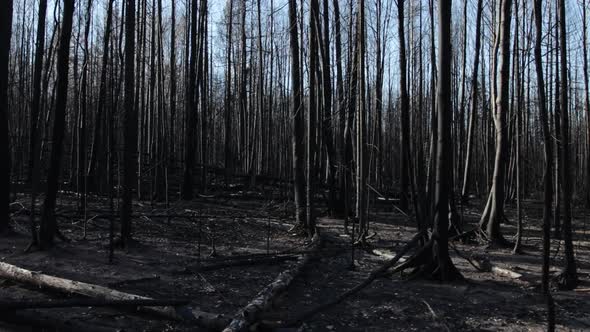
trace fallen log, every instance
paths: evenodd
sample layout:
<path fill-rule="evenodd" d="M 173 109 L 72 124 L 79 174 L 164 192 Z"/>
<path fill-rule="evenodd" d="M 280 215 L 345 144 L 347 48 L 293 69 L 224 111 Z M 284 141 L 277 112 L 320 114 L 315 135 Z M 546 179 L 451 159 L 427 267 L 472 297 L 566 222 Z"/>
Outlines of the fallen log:
<path fill-rule="evenodd" d="M 377 249 L 373 249 L 372 252 L 375 255 L 387 260 L 390 260 L 395 257 L 395 255 L 386 251 Z M 399 261 L 400 262 L 402 263 L 406 261 L 406 259 L 404 258 L 400 258 Z"/>
<path fill-rule="evenodd" d="M 229 325 L 222 332 L 231 332 L 244 331 L 248 330 L 249 326 L 258 320 L 262 314 L 271 307 L 273 302 L 277 296 L 287 290 L 292 281 L 299 275 L 315 254 L 313 253 L 321 248 L 321 240 L 317 229 L 310 245 L 310 253 L 306 254 L 299 258 L 295 265 L 279 274 L 273 282 L 268 285 L 261 291 L 244 307 L 239 311 Z"/>
<path fill-rule="evenodd" d="M 514 279 L 520 279 L 523 275 L 519 273 L 500 267 L 493 265 L 492 264 L 491 271 L 491 272 L 497 275 L 507 277 Z"/>
<path fill-rule="evenodd" d="M 40 287 L 52 289 L 67 293 L 73 293 L 93 298 L 113 300 L 153 300 L 151 298 L 118 291 L 103 286 L 76 281 L 48 275 L 24 269 L 4 262 L 0 262 L 0 278 L 8 279 L 14 281 L 29 284 Z M 139 310 L 169 319 L 193 322 L 208 329 L 219 330 L 223 329 L 231 320 L 221 315 L 205 312 L 191 308 L 187 306 L 157 306 L 155 307 L 138 307 Z"/>
<path fill-rule="evenodd" d="M 82 298 L 84 299 L 52 300 L 20 301 L 0 301 L 0 312 L 28 309 L 57 308 L 86 307 L 114 307 L 165 306 L 175 306 L 186 305 L 190 302 L 189 300 L 169 299 L 143 299 L 121 300 L 91 299 Z"/>

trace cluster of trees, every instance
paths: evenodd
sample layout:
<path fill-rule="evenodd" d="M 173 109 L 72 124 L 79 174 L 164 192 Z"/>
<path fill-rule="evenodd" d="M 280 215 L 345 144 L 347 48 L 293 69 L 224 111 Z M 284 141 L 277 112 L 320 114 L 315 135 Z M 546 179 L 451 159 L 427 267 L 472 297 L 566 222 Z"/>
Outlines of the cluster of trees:
<path fill-rule="evenodd" d="M 488 197 L 480 222 L 481 235 L 493 244 L 507 244 L 502 234 L 506 202 L 517 201 L 518 234 L 515 249 L 518 253 L 522 231 L 521 199 L 545 191 L 544 230 L 547 251 L 550 226 L 565 240 L 566 267 L 561 279 L 569 288 L 576 284 L 576 269 L 572 241 L 572 206 L 574 198 L 590 206 L 590 108 L 588 98 L 586 1 L 562 1 L 488 0 L 439 1 L 335 0 L 289 1 L 284 7 L 273 0 L 228 1 L 222 6 L 203 0 L 172 1 L 152 0 L 55 0 L 50 9 L 46 0 L 2 1 L 0 116 L 2 143 L 2 183 L 24 181 L 32 187 L 31 210 L 33 217 L 38 183 L 45 184 L 39 238 L 35 218 L 31 218 L 33 243 L 48 248 L 59 233 L 55 219 L 57 188 L 65 183 L 80 194 L 80 209 L 84 209 L 87 191 L 120 198 L 122 243 L 131 239 L 132 199 L 167 200 L 170 193 L 187 200 L 214 184 L 211 171 L 221 170 L 227 184 L 240 175 L 253 186 L 262 177 L 293 180 L 296 224 L 311 236 L 315 228 L 314 202 L 320 188 L 327 188 L 329 212 L 345 216 L 347 230 L 350 215 L 359 223 L 358 241 L 365 242 L 369 227 L 368 207 L 379 192 L 398 197 L 400 211 L 414 214 L 419 232 L 435 227 L 427 247 L 436 259 L 428 268 L 446 280 L 457 275 L 448 256 L 446 241 L 450 233 L 463 230 L 457 204 L 467 204 L 474 194 Z M 9 185 L 2 185 L 1 227 L 8 227 Z M 581 11 L 581 27 L 567 29 L 570 18 Z M 584 60 L 579 77 L 578 60 Z"/>

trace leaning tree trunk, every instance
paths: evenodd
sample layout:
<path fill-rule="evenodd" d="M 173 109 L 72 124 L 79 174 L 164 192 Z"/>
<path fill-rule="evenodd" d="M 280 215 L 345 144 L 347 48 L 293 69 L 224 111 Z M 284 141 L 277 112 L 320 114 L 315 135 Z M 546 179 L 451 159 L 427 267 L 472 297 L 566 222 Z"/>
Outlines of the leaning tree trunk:
<path fill-rule="evenodd" d="M 494 121 L 496 130 L 496 149 L 492 185 L 488 199 L 489 201 L 480 221 L 480 226 L 490 243 L 505 244 L 506 242 L 501 233 L 500 225 L 504 217 L 505 180 L 507 149 L 507 127 L 506 122 L 509 105 L 509 80 L 510 58 L 510 36 L 511 10 L 512 0 L 502 0 L 500 8 L 499 35 L 500 54 L 498 66 L 500 73 L 500 81 L 498 87 L 495 89 L 496 93 Z"/>
<path fill-rule="evenodd" d="M 44 202 L 40 234 L 40 248 L 47 248 L 52 246 L 54 237 L 57 231 L 57 226 L 56 219 L 54 214 L 60 173 L 65 129 L 65 119 L 67 103 L 70 44 L 72 28 L 74 8 L 74 0 L 64 0 L 64 5 L 57 64 L 57 85 L 55 105 L 55 114 L 53 132 L 52 151 L 47 180 L 46 194 Z"/>
<path fill-rule="evenodd" d="M 134 62 L 135 42 L 135 0 L 126 0 L 125 31 L 125 54 L 124 58 L 125 68 L 125 87 L 123 125 L 125 129 L 123 136 L 124 151 L 123 160 L 123 188 L 121 210 L 121 235 L 122 245 L 125 246 L 130 239 L 131 241 L 132 231 L 131 222 L 133 189 L 136 183 L 137 138 L 138 120 L 138 114 L 137 110 L 134 106 L 134 74 L 135 66 Z"/>
<path fill-rule="evenodd" d="M 8 84 L 8 69 L 11 33 L 12 25 L 12 0 L 4 0 L 0 6 L 0 154 L 4 159 L 0 164 L 0 232 L 5 231 L 8 227 L 9 216 L 10 184 L 10 151 L 9 146 L 7 96 Z"/>

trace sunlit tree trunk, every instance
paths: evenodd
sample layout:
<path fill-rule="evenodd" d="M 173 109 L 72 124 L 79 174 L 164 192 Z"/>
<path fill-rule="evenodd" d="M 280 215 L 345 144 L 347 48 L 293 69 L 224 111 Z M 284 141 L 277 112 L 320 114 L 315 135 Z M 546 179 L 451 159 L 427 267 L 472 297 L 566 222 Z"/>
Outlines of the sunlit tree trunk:
<path fill-rule="evenodd" d="M 494 120 L 496 132 L 496 148 L 493 177 L 489 200 L 481 219 L 480 226 L 490 242 L 505 243 L 500 231 L 500 224 L 504 219 L 505 180 L 507 149 L 507 123 L 506 119 L 509 105 L 509 80 L 510 58 L 510 46 L 511 0 L 502 0 L 500 5 L 499 38 L 500 54 L 498 60 L 498 65 L 500 77 L 495 95 L 496 95 L 494 115 Z"/>

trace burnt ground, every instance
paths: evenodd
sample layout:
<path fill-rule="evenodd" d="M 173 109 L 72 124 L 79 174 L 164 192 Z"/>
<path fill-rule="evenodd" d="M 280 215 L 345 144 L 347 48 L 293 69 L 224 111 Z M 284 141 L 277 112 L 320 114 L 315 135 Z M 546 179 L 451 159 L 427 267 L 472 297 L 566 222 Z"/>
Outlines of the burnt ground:
<path fill-rule="evenodd" d="M 87 219 L 75 215 L 77 200 L 73 193 L 62 193 L 58 203 L 61 229 L 70 242 L 58 242 L 56 247 L 48 251 L 23 252 L 29 243 L 27 210 L 29 197 L 21 194 L 14 203 L 13 226 L 15 233 L 0 240 L 0 261 L 55 276 L 102 285 L 125 292 L 157 298 L 175 298 L 190 299 L 190 305 L 204 311 L 232 316 L 280 273 L 291 265 L 290 261 L 244 266 L 227 267 L 198 272 L 194 267 L 236 262 L 246 257 L 263 257 L 288 254 L 298 255 L 305 251 L 305 240 L 284 230 L 292 223 L 293 206 L 280 195 L 271 195 L 269 187 L 254 191 L 224 190 L 188 202 L 174 201 L 168 210 L 163 203 L 140 202 L 134 204 L 134 237 L 137 241 L 127 250 L 116 249 L 114 263 L 108 263 L 109 220 L 100 215 L 109 214 L 108 203 L 104 198 L 89 197 Z M 463 256 L 487 258 L 495 265 L 521 274 L 520 279 L 489 272 L 480 272 L 451 249 L 452 259 L 466 278 L 465 282 L 446 284 L 430 281 L 404 281 L 400 274 L 379 278 L 361 292 L 305 321 L 300 331 L 497 331 L 544 331 L 547 307 L 539 293 L 541 258 L 541 202 L 525 201 L 523 212 L 525 226 L 523 255 L 513 255 L 510 248 L 487 248 L 476 243 L 453 243 Z M 415 231 L 415 222 L 384 204 L 371 206 L 371 246 L 382 255 L 357 247 L 355 251 L 355 268 L 351 269 L 350 237 L 344 234 L 342 220 L 322 217 L 319 224 L 325 239 L 323 249 L 263 318 L 270 323 L 288 321 L 355 286 L 386 260 L 383 254 L 393 254 L 409 240 Z M 28 310 L 36 317 L 44 317 L 69 324 L 102 328 L 106 331 L 194 331 L 196 326 L 162 319 L 142 313 L 105 308 L 84 307 L 80 308 Z M 557 291 L 553 293 L 556 303 L 558 331 L 590 331 L 590 232 L 587 227 L 588 211 L 575 209 L 575 246 L 581 283 L 576 291 Z M 0 297 L 4 300 L 62 299 L 77 297 L 0 279 Z M 552 273 L 557 273 L 562 263 L 563 245 L 557 240 L 552 240 Z M 481 208 L 477 206 L 463 209 L 468 230 L 477 221 Z M 31 328 L 3 324 L 0 330 L 30 331 Z M 508 224 L 501 227 L 507 236 L 514 234 L 515 224 Z M 509 206 L 508 217 L 513 217 L 514 211 Z M 170 218 L 162 217 L 168 213 L 179 216 Z M 211 255 L 213 244 L 216 255 Z"/>

